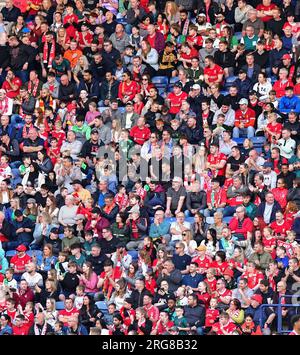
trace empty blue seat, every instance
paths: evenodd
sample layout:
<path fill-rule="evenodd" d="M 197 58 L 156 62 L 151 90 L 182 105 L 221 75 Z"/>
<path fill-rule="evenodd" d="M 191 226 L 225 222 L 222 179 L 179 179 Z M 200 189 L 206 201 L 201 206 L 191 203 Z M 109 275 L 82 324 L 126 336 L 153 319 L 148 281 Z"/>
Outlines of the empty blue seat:
<path fill-rule="evenodd" d="M 212 217 L 206 217 L 206 223 L 211 224 L 215 223 L 214 222 L 214 218 Z"/>
<path fill-rule="evenodd" d="M 179 82 L 179 78 L 177 77 L 171 77 L 169 83 L 174 85 L 178 80 Z"/>
<path fill-rule="evenodd" d="M 132 258 L 134 261 L 138 260 L 138 251 L 134 250 L 130 250 L 129 252 L 128 250 L 128 253 Z"/>
<path fill-rule="evenodd" d="M 125 107 L 119 107 L 118 109 L 120 113 L 124 113 L 125 111 Z"/>
<path fill-rule="evenodd" d="M 17 254 L 16 250 L 10 250 L 5 253 L 6 257 L 12 257 L 16 255 Z"/>
<path fill-rule="evenodd" d="M 103 313 L 107 313 L 108 312 L 108 308 L 106 302 L 104 301 L 99 301 L 95 303 L 95 304 L 99 310 Z"/>
<path fill-rule="evenodd" d="M 238 145 L 242 145 L 244 141 L 246 138 L 242 137 L 238 138 L 233 138 L 233 139 Z"/>
<path fill-rule="evenodd" d="M 57 301 L 56 304 L 56 310 L 61 310 L 65 309 L 64 302 L 62 301 Z"/>
<path fill-rule="evenodd" d="M 170 223 L 177 221 L 176 220 L 176 218 L 174 217 L 167 217 L 166 220 L 167 221 Z"/>
<path fill-rule="evenodd" d="M 237 78 L 237 76 L 230 76 L 225 79 L 226 84 L 232 84 Z"/>
<path fill-rule="evenodd" d="M 194 217 L 187 217 L 186 216 L 185 221 L 188 222 L 192 224 L 194 221 Z"/>
<path fill-rule="evenodd" d="M 156 76 L 152 78 L 152 83 L 157 87 L 166 87 L 168 84 L 168 77 L 164 76 Z"/>
<path fill-rule="evenodd" d="M 224 217 L 223 220 L 223 222 L 229 224 L 229 223 L 233 217 L 231 216 L 227 216 L 229 217 Z"/>
<path fill-rule="evenodd" d="M 38 257 L 42 255 L 42 251 L 40 250 L 29 250 L 25 253 L 32 258 L 34 256 Z"/>
<path fill-rule="evenodd" d="M 251 140 L 254 145 L 262 145 L 266 142 L 266 138 L 262 136 L 257 136 L 259 137 L 252 137 Z"/>
<path fill-rule="evenodd" d="M 224 91 L 220 91 L 221 94 L 225 96 L 227 96 L 229 93 L 229 91 L 225 90 Z"/>
<path fill-rule="evenodd" d="M 101 113 L 107 109 L 109 107 L 98 107 L 99 112 Z"/>

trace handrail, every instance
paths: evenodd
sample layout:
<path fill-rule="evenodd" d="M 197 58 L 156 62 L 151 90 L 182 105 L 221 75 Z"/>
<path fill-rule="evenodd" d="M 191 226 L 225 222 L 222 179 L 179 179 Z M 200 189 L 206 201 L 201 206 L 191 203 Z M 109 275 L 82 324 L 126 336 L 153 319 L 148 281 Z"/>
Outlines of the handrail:
<path fill-rule="evenodd" d="M 263 319 L 262 314 L 263 316 L 263 309 L 268 307 L 269 308 L 273 307 L 276 308 L 277 308 L 277 332 L 280 333 L 290 332 L 288 331 L 283 331 L 282 328 L 282 309 L 283 307 L 287 307 L 289 308 L 293 307 L 295 308 L 300 307 L 300 303 L 294 304 L 282 304 L 281 302 L 282 298 L 291 298 L 297 296 L 295 295 L 283 295 L 285 296 L 280 296 L 279 301 L 281 303 L 273 304 L 262 304 L 260 308 L 260 326 L 262 330 L 264 328 Z"/>

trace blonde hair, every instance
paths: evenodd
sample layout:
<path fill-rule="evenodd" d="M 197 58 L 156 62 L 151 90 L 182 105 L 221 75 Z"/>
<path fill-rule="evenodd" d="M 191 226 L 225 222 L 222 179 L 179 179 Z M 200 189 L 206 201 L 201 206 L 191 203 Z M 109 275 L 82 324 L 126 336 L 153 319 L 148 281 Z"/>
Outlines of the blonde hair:
<path fill-rule="evenodd" d="M 177 2 L 171 1 L 167 1 L 165 6 L 165 10 L 164 11 L 166 15 L 170 15 L 169 14 L 172 16 L 176 15 L 177 12 L 178 14 L 178 7 L 176 3 Z M 168 14 L 167 10 L 170 9 L 170 11 Z"/>

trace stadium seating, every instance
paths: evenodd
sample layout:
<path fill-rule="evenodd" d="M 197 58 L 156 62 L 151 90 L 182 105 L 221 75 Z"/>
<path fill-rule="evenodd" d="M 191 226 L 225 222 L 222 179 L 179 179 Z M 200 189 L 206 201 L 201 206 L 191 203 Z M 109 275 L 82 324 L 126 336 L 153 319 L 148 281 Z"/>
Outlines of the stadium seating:
<path fill-rule="evenodd" d="M 108 309 L 107 305 L 105 301 L 99 301 L 95 303 L 95 304 L 100 311 L 104 314 L 107 314 L 108 313 Z"/>
<path fill-rule="evenodd" d="M 57 301 L 56 304 L 56 310 L 61 310 L 65 309 L 64 302 L 61 301 Z"/>
<path fill-rule="evenodd" d="M 17 254 L 16 250 L 10 250 L 5 253 L 6 257 L 12 257 Z"/>
<path fill-rule="evenodd" d="M 40 250 L 29 250 L 25 253 L 29 256 L 32 257 L 34 256 L 39 257 L 42 255 L 42 251 Z"/>

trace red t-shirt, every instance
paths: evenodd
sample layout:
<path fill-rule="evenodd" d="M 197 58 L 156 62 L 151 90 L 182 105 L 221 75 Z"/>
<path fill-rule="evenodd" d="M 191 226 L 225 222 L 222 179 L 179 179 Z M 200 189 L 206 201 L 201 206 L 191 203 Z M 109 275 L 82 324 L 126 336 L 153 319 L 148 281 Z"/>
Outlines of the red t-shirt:
<path fill-rule="evenodd" d="M 250 127 L 254 127 L 256 118 L 255 115 L 255 111 L 250 108 L 249 108 L 244 112 L 243 112 L 239 109 L 236 111 L 235 116 L 235 126 L 237 127 L 242 123 L 243 123 L 245 128 Z"/>
<path fill-rule="evenodd" d="M 23 257 L 19 257 L 18 255 L 13 256 L 11 259 L 10 263 L 14 265 L 15 272 L 18 273 L 24 273 L 26 270 L 26 266 L 31 260 L 31 259 L 26 253 Z"/>
<path fill-rule="evenodd" d="M 287 221 L 284 221 L 284 223 L 280 225 L 275 221 L 271 223 L 270 226 L 274 233 L 275 234 L 280 234 L 286 236 L 287 232 L 291 230 L 291 223 Z"/>
<path fill-rule="evenodd" d="M 143 145 L 150 137 L 151 132 L 149 128 L 147 127 L 140 128 L 137 126 L 135 126 L 131 128 L 130 132 L 130 136 L 133 138 L 134 142 L 140 145 Z"/>
<path fill-rule="evenodd" d="M 121 100 L 123 100 L 125 96 L 129 97 L 129 100 L 133 100 L 135 96 L 139 91 L 139 86 L 137 82 L 133 80 L 129 82 L 129 84 L 125 82 L 121 82 L 119 85 L 118 96 Z"/>
<path fill-rule="evenodd" d="M 242 278 L 246 278 L 248 281 L 248 286 L 251 290 L 252 289 L 256 286 L 257 286 L 260 281 L 264 279 L 264 275 L 261 272 L 257 271 L 251 274 L 251 276 L 247 271 L 242 274 Z"/>
<path fill-rule="evenodd" d="M 216 288 L 217 280 L 215 277 L 214 279 L 210 281 L 206 278 L 204 281 L 208 284 L 212 292 L 216 291 Z"/>
<path fill-rule="evenodd" d="M 273 135 L 281 134 L 282 130 L 282 125 L 281 123 L 277 123 L 274 125 L 273 125 L 269 123 L 268 125 L 267 123 L 267 128 L 271 131 L 272 135 L 275 134 Z M 271 137 L 268 133 L 268 138 L 270 141 Z"/>
<path fill-rule="evenodd" d="M 21 327 L 14 326 L 12 327 L 13 331 L 13 335 L 28 335 L 29 329 L 28 325 L 25 324 Z"/>
<path fill-rule="evenodd" d="M 205 256 L 203 260 L 198 256 L 197 256 L 192 259 L 192 262 L 194 262 L 198 264 L 199 269 L 203 269 L 204 273 L 205 273 L 210 266 L 211 264 L 211 259 L 207 256 Z"/>
<path fill-rule="evenodd" d="M 272 3 L 268 6 L 266 6 L 262 4 L 259 4 L 256 8 L 257 11 L 268 11 L 272 10 L 277 7 L 275 4 Z M 267 22 L 273 19 L 273 16 L 263 16 L 265 17 L 260 17 L 260 18 L 263 22 Z"/>
<path fill-rule="evenodd" d="M 274 83 L 273 88 L 276 92 L 276 97 L 279 98 L 283 97 L 285 94 L 285 88 L 289 86 L 294 87 L 294 85 L 292 81 L 290 80 L 288 80 L 284 82 L 280 80 L 278 80 Z"/>
<path fill-rule="evenodd" d="M 208 310 L 207 308 L 205 319 L 205 327 L 212 327 L 216 321 L 219 316 L 220 312 L 218 311 L 220 310 L 214 309 L 209 308 Z"/>
<path fill-rule="evenodd" d="M 217 82 L 218 76 L 218 75 L 222 74 L 223 75 L 224 73 L 222 67 L 218 66 L 220 65 L 215 64 L 212 68 L 209 67 L 205 67 L 204 70 L 204 75 L 207 75 L 209 83 Z"/>
<path fill-rule="evenodd" d="M 220 324 L 221 323 L 217 323 L 213 325 L 214 328 L 218 328 L 216 330 L 217 335 L 226 335 L 223 332 L 223 330 L 226 332 L 226 334 L 232 334 L 236 329 L 236 327 L 234 323 L 230 322 L 228 322 L 227 325 L 223 326 L 223 329 L 222 331 Z"/>
<path fill-rule="evenodd" d="M 72 310 L 68 310 L 64 309 L 59 311 L 59 316 L 64 316 L 65 318 L 65 316 L 69 317 L 77 314 L 78 315 L 79 315 L 79 311 L 75 308 L 70 309 Z M 63 325 L 68 327 L 69 325 L 68 321 L 67 323 L 66 321 Z"/>
<path fill-rule="evenodd" d="M 227 161 L 227 159 L 226 155 L 222 153 L 218 153 L 216 156 L 211 154 L 208 155 L 207 160 L 210 164 L 214 165 L 218 164 L 222 161 Z M 214 170 L 213 171 L 214 175 L 219 176 L 225 176 L 226 167 L 226 163 L 222 169 Z"/>
<path fill-rule="evenodd" d="M 12 90 L 11 85 L 7 82 L 9 81 L 5 80 L 2 86 L 2 90 L 3 88 L 6 92 L 6 96 L 13 99 L 14 98 L 18 96 L 19 94 L 20 89 L 22 85 L 22 82 L 20 78 L 16 77 L 13 79 L 12 80 L 12 84 L 17 86 L 17 90 Z"/>
<path fill-rule="evenodd" d="M 231 298 L 232 294 L 232 291 L 228 289 L 225 289 L 221 294 L 219 291 L 215 291 L 218 293 L 218 302 L 222 302 L 220 297 L 224 297 L 222 298 L 230 296 Z"/>
<path fill-rule="evenodd" d="M 179 95 L 174 95 L 176 94 L 172 92 L 168 94 L 167 98 L 170 102 L 170 108 L 169 112 L 172 114 L 177 114 L 180 110 L 182 103 L 182 101 L 187 99 L 188 96 L 186 92 L 182 91 L 181 92 Z"/>

